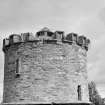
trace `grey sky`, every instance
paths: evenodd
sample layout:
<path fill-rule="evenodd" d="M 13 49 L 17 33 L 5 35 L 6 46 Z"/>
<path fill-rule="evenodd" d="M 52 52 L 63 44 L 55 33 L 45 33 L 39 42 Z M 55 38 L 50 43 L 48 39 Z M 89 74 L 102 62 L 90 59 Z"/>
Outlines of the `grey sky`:
<path fill-rule="evenodd" d="M 66 33 L 71 32 L 75 32 L 81 34 L 83 34 L 91 39 L 91 44 L 90 49 L 88 53 L 88 72 L 89 80 L 93 80 L 97 83 L 98 89 L 101 95 L 104 96 L 105 92 L 105 66 L 104 61 L 105 55 L 104 57 L 105 51 L 105 46 L 104 48 L 105 42 L 105 0 L 0 0 L 0 50 L 1 58 L 0 63 L 0 91 L 1 89 L 0 94 L 2 94 L 3 66 L 3 54 L 1 50 L 2 48 L 2 39 L 12 33 L 31 32 L 35 33 L 37 31 L 44 27 L 48 27 L 52 30 L 62 30 L 66 32 Z"/>

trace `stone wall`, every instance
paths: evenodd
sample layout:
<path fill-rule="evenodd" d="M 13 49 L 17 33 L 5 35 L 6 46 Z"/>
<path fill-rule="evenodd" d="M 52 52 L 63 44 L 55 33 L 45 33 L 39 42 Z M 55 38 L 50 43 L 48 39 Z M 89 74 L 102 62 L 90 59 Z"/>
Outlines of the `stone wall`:
<path fill-rule="evenodd" d="M 86 50 L 81 48 L 81 47 L 76 44 L 69 45 L 68 43 L 54 44 L 49 44 L 37 43 L 33 41 L 33 42 L 22 43 L 14 44 L 10 46 L 7 46 L 5 52 L 5 59 L 4 80 L 4 87 L 3 102 L 6 103 L 27 103 L 31 102 L 38 103 L 53 103 L 51 102 L 60 103 L 67 103 L 78 102 L 78 94 L 77 89 L 78 85 L 81 85 L 82 102 L 87 102 L 89 101 L 88 92 L 87 76 L 86 63 Z M 16 62 L 17 58 L 19 61 L 19 68 L 18 66 L 19 72 L 17 76 L 16 69 Z"/>

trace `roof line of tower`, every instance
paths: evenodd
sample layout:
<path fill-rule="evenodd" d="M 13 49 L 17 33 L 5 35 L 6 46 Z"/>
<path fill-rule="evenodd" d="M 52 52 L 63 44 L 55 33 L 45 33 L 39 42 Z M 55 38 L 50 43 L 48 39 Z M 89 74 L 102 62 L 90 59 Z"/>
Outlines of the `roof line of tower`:
<path fill-rule="evenodd" d="M 31 42 L 29 41 L 34 42 L 34 41 L 36 42 L 51 43 L 59 43 L 59 42 L 63 43 L 67 43 L 71 44 L 74 43 L 78 45 L 79 46 L 80 46 L 85 49 L 88 50 L 89 44 L 90 44 L 90 40 L 84 36 L 83 35 L 81 36 L 77 35 L 79 34 L 74 33 L 70 33 L 66 35 L 64 35 L 64 31 L 57 31 L 53 32 L 51 31 L 47 28 L 43 28 L 43 29 L 39 31 L 34 35 L 33 34 L 28 32 L 29 33 L 21 33 L 21 35 L 17 34 L 13 34 L 8 37 L 10 38 L 7 38 L 3 39 L 3 52 L 7 46 L 10 46 L 16 43 Z"/>

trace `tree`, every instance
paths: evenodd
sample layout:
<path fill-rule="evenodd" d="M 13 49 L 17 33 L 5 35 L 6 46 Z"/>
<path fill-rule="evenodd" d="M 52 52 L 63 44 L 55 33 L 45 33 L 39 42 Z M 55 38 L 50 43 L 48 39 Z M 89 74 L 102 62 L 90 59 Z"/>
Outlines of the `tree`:
<path fill-rule="evenodd" d="M 104 105 L 103 102 L 103 101 L 96 88 L 96 86 L 95 82 L 91 81 L 88 85 L 89 91 L 89 100 L 95 105 Z"/>

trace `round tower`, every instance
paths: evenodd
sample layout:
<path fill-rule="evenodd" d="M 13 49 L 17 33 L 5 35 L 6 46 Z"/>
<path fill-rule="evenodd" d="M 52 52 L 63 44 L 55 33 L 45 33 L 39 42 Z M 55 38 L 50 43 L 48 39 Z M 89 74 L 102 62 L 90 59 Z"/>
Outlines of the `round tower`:
<path fill-rule="evenodd" d="M 4 86 L 3 99 L 3 103 L 6 103 L 16 105 L 17 103 L 21 105 L 22 104 L 40 104 L 45 103 L 43 104 L 60 103 L 76 103 L 75 105 L 79 103 L 87 103 L 89 102 L 88 81 L 86 65 L 87 65 L 87 56 L 88 46 L 90 42 L 90 40 L 83 36 L 78 36 L 77 34 L 73 33 L 71 33 L 66 35 L 65 36 L 63 31 L 60 31 L 52 32 L 48 29 L 47 28 L 43 28 L 43 29 L 38 32 L 37 32 L 35 36 L 31 33 L 22 33 L 21 35 L 15 34 L 11 35 L 7 38 L 3 40 L 3 50 L 5 55 L 4 76 Z"/>

